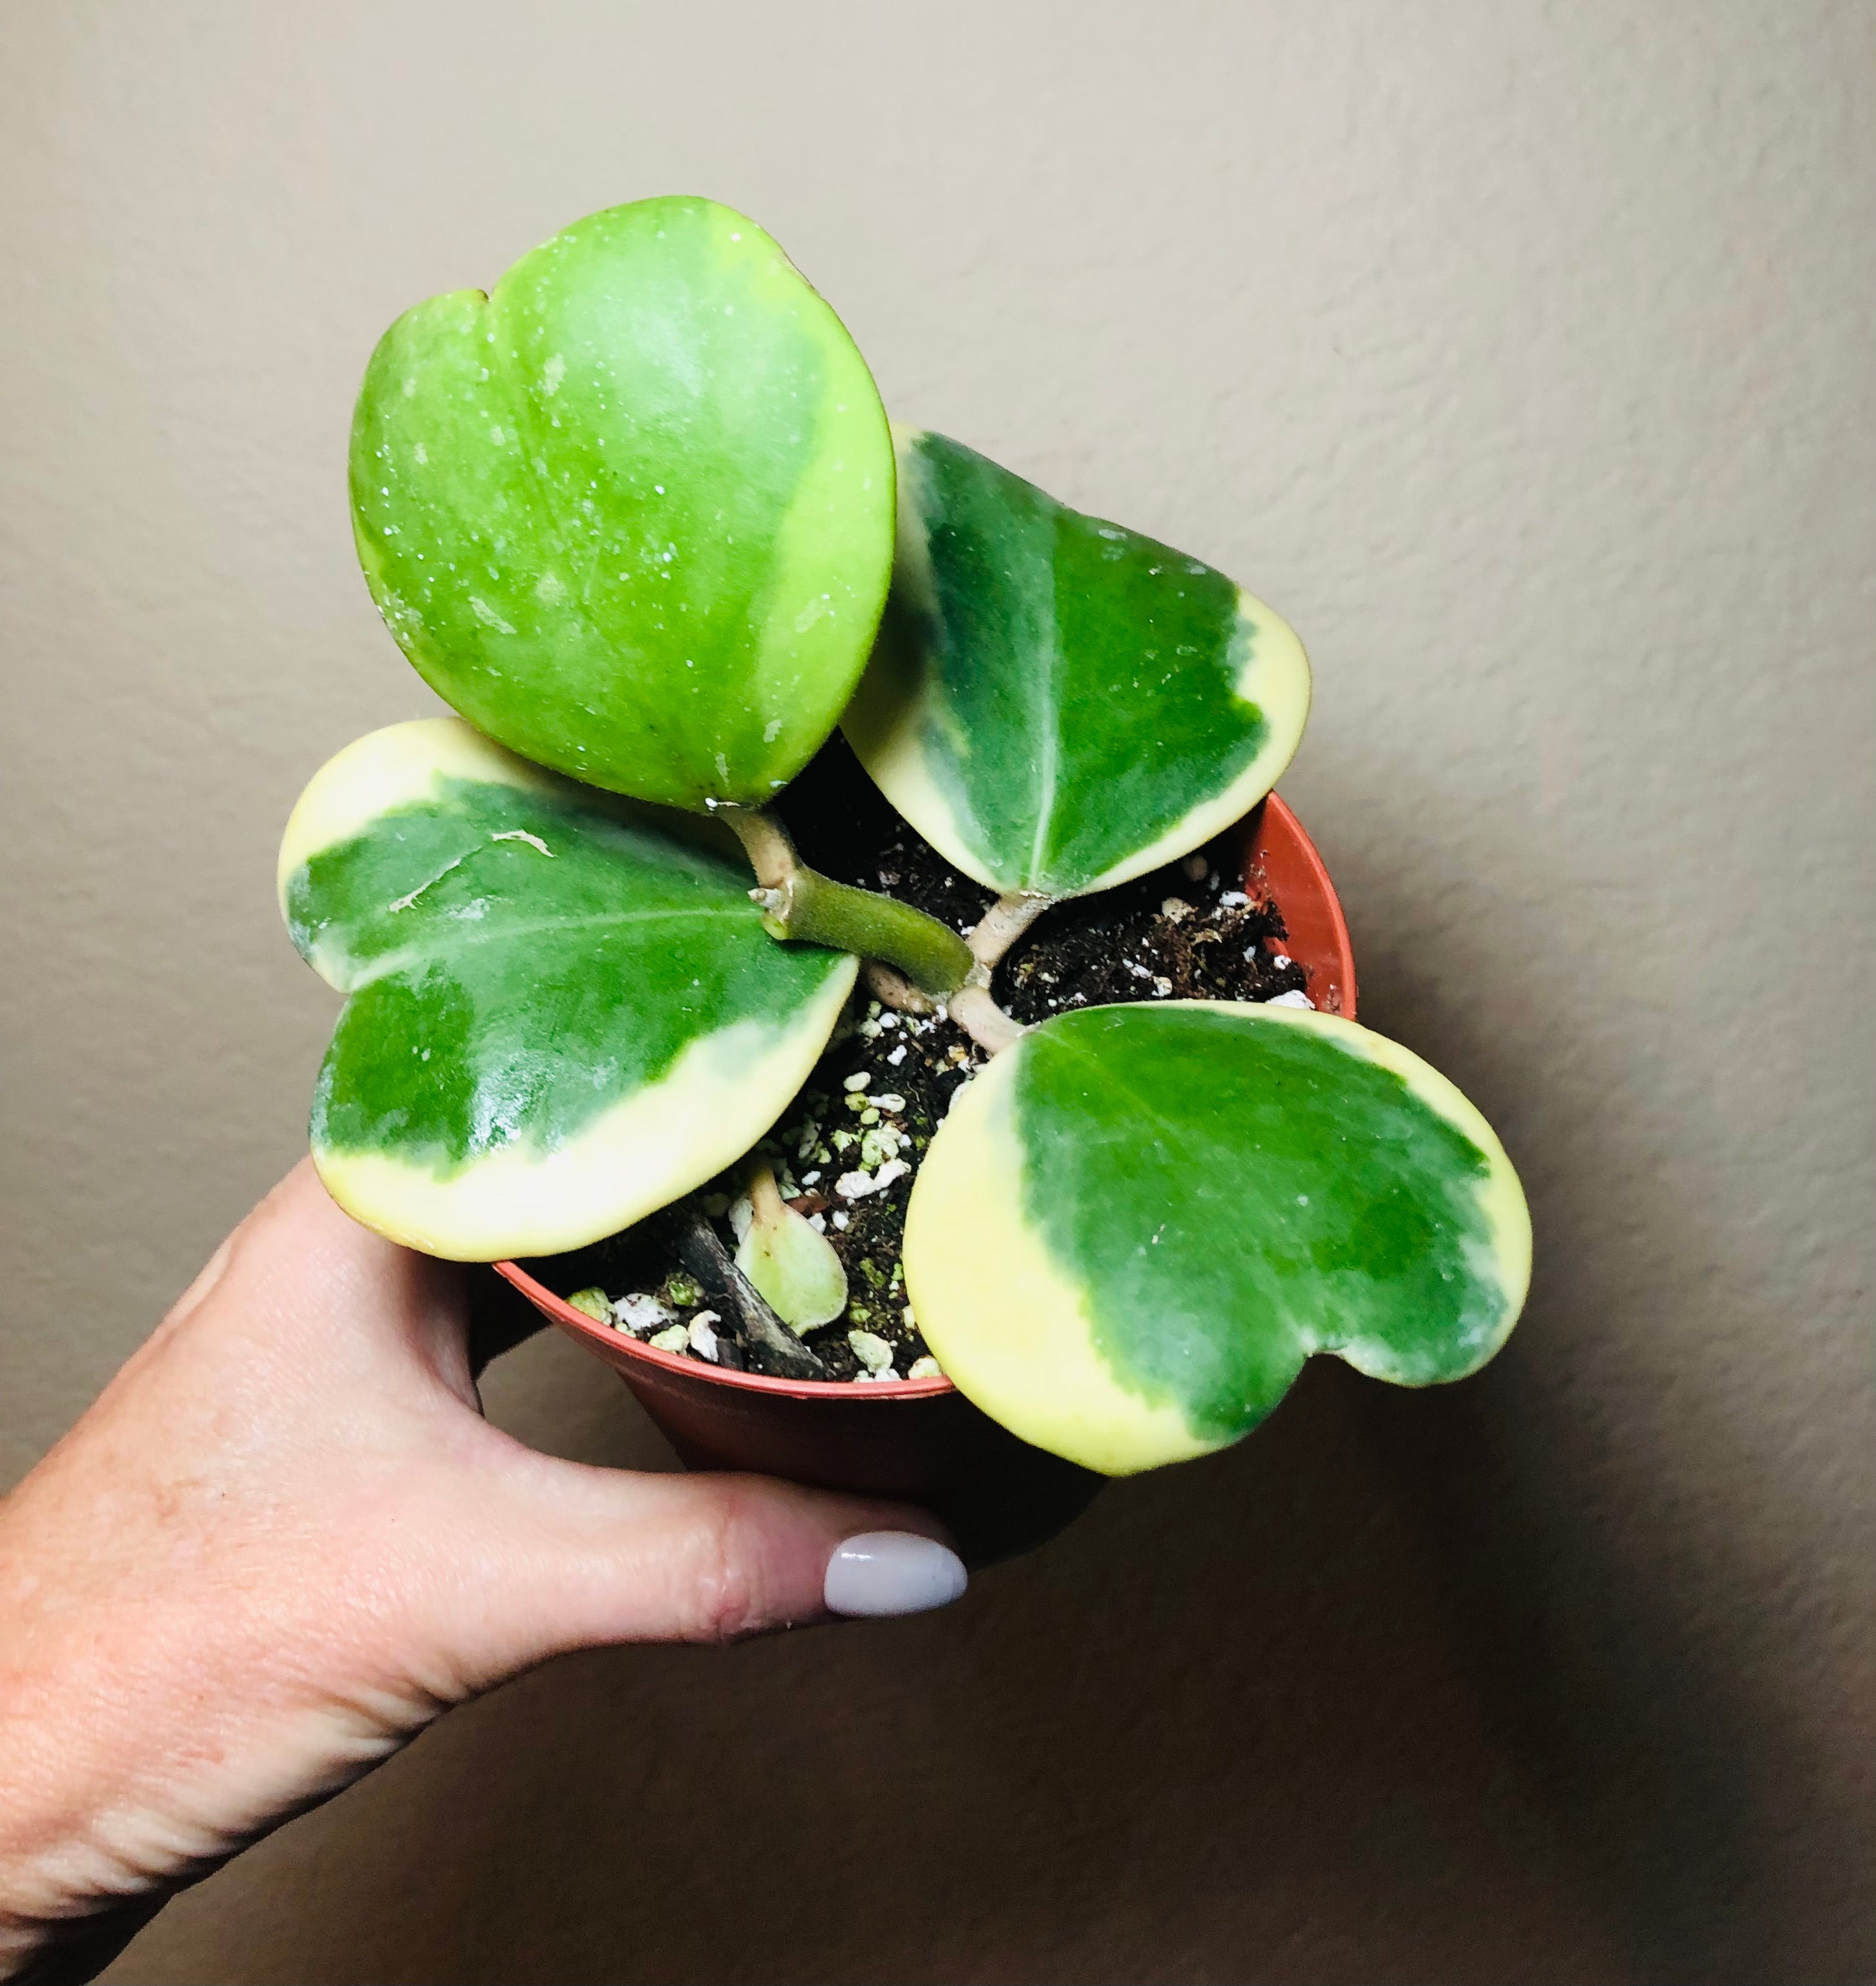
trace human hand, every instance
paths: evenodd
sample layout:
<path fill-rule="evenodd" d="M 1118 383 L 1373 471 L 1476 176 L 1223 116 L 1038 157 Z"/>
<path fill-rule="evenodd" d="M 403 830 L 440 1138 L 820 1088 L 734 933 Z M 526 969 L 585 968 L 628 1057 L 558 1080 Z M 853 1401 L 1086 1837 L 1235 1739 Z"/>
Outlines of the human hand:
<path fill-rule="evenodd" d="M 338 1212 L 304 1162 L 248 1217 L 72 1431 L 0 1506 L 0 1978 L 83 1979 L 104 1965 L 170 1893 L 379 1763 L 443 1711 L 561 1651 L 636 1640 L 721 1641 L 846 1613 L 903 1613 L 945 1603 L 963 1590 L 965 1572 L 924 1514 L 749 1477 L 638 1474 L 580 1466 L 532 1452 L 480 1417 L 460 1271 L 384 1242 Z"/>

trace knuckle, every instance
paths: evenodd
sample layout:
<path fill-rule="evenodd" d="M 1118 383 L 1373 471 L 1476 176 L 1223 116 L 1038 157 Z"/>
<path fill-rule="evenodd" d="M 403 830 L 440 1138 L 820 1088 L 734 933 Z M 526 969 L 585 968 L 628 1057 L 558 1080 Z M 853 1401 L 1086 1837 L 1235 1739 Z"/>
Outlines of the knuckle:
<path fill-rule="evenodd" d="M 767 1624 L 766 1592 L 762 1527 L 755 1520 L 746 1498 L 732 1489 L 720 1492 L 699 1524 L 691 1570 L 688 1639 L 704 1643 L 722 1644 L 736 1641 L 760 1631 Z"/>

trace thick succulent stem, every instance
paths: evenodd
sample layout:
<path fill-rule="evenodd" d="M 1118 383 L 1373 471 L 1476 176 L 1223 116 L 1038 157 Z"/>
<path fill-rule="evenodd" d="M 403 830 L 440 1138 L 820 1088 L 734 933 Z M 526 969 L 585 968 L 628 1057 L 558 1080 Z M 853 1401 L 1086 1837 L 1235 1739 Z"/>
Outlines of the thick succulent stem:
<path fill-rule="evenodd" d="M 863 964 L 862 974 L 869 991 L 884 1005 L 899 1012 L 924 1018 L 939 1012 L 940 1003 L 918 989 L 898 971 L 879 959 L 869 959 Z"/>
<path fill-rule="evenodd" d="M 1028 892 L 1012 892 L 1003 895 L 988 910 L 967 939 L 973 958 L 987 971 L 992 970 L 1037 917 L 1060 899 Z"/>
<path fill-rule="evenodd" d="M 986 985 L 973 984 L 962 989 L 948 1004 L 948 1015 L 992 1056 L 1012 1045 L 1027 1030 L 995 1002 Z"/>
<path fill-rule="evenodd" d="M 764 927 L 774 937 L 817 943 L 887 962 L 923 993 L 943 1001 L 966 983 L 975 962 L 965 941 L 948 925 L 897 900 L 834 881 L 800 862 L 782 823 L 765 812 L 724 806 L 716 813 L 738 835 L 752 863 L 759 887 L 749 893 L 762 910 Z"/>
<path fill-rule="evenodd" d="M 1053 900 L 1026 895 L 1006 896 L 991 907 L 968 944 L 949 926 L 895 899 L 835 882 L 801 862 L 784 825 L 766 811 L 724 805 L 715 811 L 743 843 L 758 881 L 749 895 L 762 909 L 764 928 L 776 939 L 815 942 L 854 953 L 868 961 L 868 985 L 881 1000 L 903 1011 L 931 1013 L 941 1006 L 989 1055 L 1009 1046 L 1025 1030 L 996 1005 L 989 991 L 992 972 L 1003 952 Z"/>
<path fill-rule="evenodd" d="M 989 990 L 995 968 L 1012 946 L 1057 899 L 1034 893 L 1012 892 L 1005 894 L 989 908 L 967 939 L 975 962 L 965 985 L 948 1002 L 949 1015 L 992 1056 L 1012 1044 L 1026 1030 L 996 1004 Z"/>

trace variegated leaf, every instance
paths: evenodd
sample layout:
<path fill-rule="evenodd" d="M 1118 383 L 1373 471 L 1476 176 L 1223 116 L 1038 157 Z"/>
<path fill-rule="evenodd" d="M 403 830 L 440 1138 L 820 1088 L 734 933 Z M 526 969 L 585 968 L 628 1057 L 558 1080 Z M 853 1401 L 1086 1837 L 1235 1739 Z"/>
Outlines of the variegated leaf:
<path fill-rule="evenodd" d="M 311 1126 L 315 1162 L 334 1198 L 366 1225 L 428 1253 L 470 1261 L 564 1251 L 610 1234 L 709 1178 L 747 1150 L 795 1094 L 828 1039 L 857 969 L 847 954 L 770 940 L 737 867 L 662 834 L 624 803 L 520 761 L 453 718 L 398 725 L 357 741 L 316 774 L 289 820 L 278 865 L 281 907 L 296 946 L 328 981 L 349 996 L 318 1078 Z"/>
<path fill-rule="evenodd" d="M 900 473 L 898 541 L 891 593 L 874 658 L 842 725 L 871 775 L 898 810 L 954 863 L 992 889 L 1059 897 L 1110 887 L 1189 852 L 1261 799 L 1290 760 L 1308 715 L 1310 674 L 1300 643 L 1283 620 L 1202 561 L 1071 509 L 973 451 L 935 434 L 894 429 Z"/>
<path fill-rule="evenodd" d="M 1275 1407 L 1312 1353 L 1332 1352 L 1373 1376 L 1415 1386 L 1465 1376 L 1494 1354 L 1517 1320 L 1529 1278 L 1531 1226 L 1517 1179 L 1490 1126 L 1450 1082 L 1409 1051 L 1347 1020 L 1302 1010 L 1219 1003 L 1167 1003 L 1083 1009 L 1029 1032 L 962 1092 L 928 1152 L 910 1203 L 904 1262 L 918 1324 L 946 1372 L 985 1411 L 1026 1441 L 1108 1473 L 1128 1473 L 1223 1446 L 1244 1435 Z"/>
<path fill-rule="evenodd" d="M 830 731 L 864 665 L 885 594 L 893 546 L 894 469 L 885 418 L 868 370 L 835 315 L 755 223 L 707 200 L 661 197 L 593 214 L 524 258 L 493 288 L 439 295 L 399 318 L 371 358 L 354 416 L 350 476 L 356 541 L 368 581 L 389 628 L 426 681 L 480 729 L 528 757 L 591 783 L 694 810 L 709 799 L 760 804 L 803 766 Z"/>

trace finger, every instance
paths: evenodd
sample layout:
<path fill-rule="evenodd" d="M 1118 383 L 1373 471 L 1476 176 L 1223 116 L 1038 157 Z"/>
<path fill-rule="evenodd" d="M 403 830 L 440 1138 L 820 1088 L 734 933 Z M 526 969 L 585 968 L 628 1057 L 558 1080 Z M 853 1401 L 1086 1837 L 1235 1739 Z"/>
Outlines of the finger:
<path fill-rule="evenodd" d="M 177 1337 L 188 1338 L 191 1363 L 204 1355 L 237 1362 L 246 1380 L 335 1395 L 350 1382 L 419 1399 L 437 1379 L 470 1407 L 477 1404 L 465 1345 L 465 1309 L 460 1267 L 415 1254 L 360 1226 L 332 1201 L 308 1160 L 301 1160 L 241 1224 L 153 1335 L 147 1351 L 160 1357 Z"/>
<path fill-rule="evenodd" d="M 330 1200 L 309 1160 L 301 1160 L 249 1219 L 270 1257 L 295 1264 L 295 1284 L 305 1280 L 299 1264 L 311 1244 L 308 1265 L 324 1264 L 335 1291 L 342 1291 L 345 1314 L 382 1338 L 389 1318 L 392 1334 L 416 1344 L 456 1393 L 475 1405 L 474 1381 L 491 1360 L 545 1327 L 541 1314 L 486 1264 L 442 1264 L 407 1251 L 364 1228 Z M 376 1299 L 361 1304 L 358 1299 L 362 1280 Z"/>
<path fill-rule="evenodd" d="M 480 1577 L 453 1630 L 457 1645 L 480 1672 L 466 1679 L 477 1688 L 553 1654 L 601 1644 L 642 1641 L 726 1641 L 842 1614 L 914 1613 L 948 1604 L 963 1593 L 968 1575 L 935 1520 L 909 1506 L 835 1495 L 753 1476 L 635 1474 L 584 1467 L 520 1451 L 499 1495 L 486 1500 L 473 1520 Z"/>

